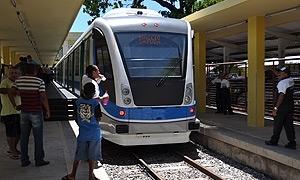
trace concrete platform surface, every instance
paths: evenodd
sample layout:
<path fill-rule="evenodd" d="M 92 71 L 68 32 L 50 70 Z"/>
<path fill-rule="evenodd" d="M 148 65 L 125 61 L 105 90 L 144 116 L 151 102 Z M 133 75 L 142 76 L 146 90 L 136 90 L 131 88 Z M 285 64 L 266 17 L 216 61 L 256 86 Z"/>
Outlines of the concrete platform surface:
<path fill-rule="evenodd" d="M 50 122 L 49 120 L 44 123 L 44 138 L 45 160 L 50 161 L 50 164 L 45 166 L 39 167 L 34 166 L 34 145 L 32 133 L 30 137 L 29 148 L 29 153 L 31 164 L 27 167 L 21 167 L 20 160 L 13 160 L 8 157 L 7 148 L 6 138 L 5 133 L 5 127 L 3 123 L 0 123 L 0 140 L 1 144 L 0 155 L 0 180 L 19 180 L 23 179 L 34 180 L 58 180 L 71 171 L 75 148 L 76 148 L 76 126 L 75 129 L 75 133 L 68 121 L 61 122 L 57 121 Z M 84 180 L 88 179 L 88 166 L 87 162 L 81 162 L 77 174 L 77 180 Z M 109 178 L 102 167 L 94 170 L 95 175 L 102 180 L 109 179 Z"/>
<path fill-rule="evenodd" d="M 212 149 L 216 150 L 248 165 L 265 172 L 266 173 L 277 179 L 299 179 L 300 175 L 300 126 L 295 124 L 296 140 L 298 145 L 296 150 L 287 149 L 283 146 L 288 142 L 284 128 L 281 133 L 281 137 L 278 146 L 271 146 L 265 145 L 265 140 L 269 140 L 272 134 L 273 128 L 273 120 L 269 120 L 265 119 L 265 127 L 261 128 L 251 127 L 247 126 L 247 115 L 236 114 L 232 115 L 216 114 L 214 109 L 207 109 L 206 113 L 200 113 L 199 118 L 202 124 L 200 131 L 200 136 L 196 135 L 195 139 L 199 138 L 199 142 L 207 145 Z M 206 142 L 202 142 L 204 138 Z M 223 145 L 219 144 L 223 143 Z"/>

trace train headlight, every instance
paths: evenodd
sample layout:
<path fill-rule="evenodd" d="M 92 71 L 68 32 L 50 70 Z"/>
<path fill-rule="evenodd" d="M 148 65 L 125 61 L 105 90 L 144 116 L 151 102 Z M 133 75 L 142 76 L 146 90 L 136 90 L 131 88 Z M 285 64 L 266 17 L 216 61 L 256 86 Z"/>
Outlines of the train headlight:
<path fill-rule="evenodd" d="M 190 84 L 187 84 L 185 91 L 184 104 L 190 104 L 192 102 L 193 98 L 193 94 L 192 83 L 188 83 Z"/>
<path fill-rule="evenodd" d="M 193 101 L 192 100 L 191 96 L 185 96 L 184 103 L 185 104 L 189 104 Z"/>
<path fill-rule="evenodd" d="M 131 91 L 127 88 L 122 88 L 122 90 L 121 90 L 123 95 L 127 96 L 130 92 Z"/>
<path fill-rule="evenodd" d="M 124 104 L 129 105 L 131 103 L 131 99 L 127 97 L 123 99 Z"/>

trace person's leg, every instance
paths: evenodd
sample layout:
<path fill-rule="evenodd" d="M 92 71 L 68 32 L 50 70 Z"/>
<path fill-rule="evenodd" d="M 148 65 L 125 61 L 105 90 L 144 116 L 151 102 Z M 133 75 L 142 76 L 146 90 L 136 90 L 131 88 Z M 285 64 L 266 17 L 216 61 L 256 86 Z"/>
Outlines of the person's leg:
<path fill-rule="evenodd" d="M 220 103 L 221 111 L 224 113 L 226 113 L 226 101 L 225 94 L 226 96 L 224 88 L 221 88 L 220 91 Z"/>
<path fill-rule="evenodd" d="M 78 167 L 81 160 L 87 160 L 88 156 L 87 158 L 87 150 L 88 146 L 87 142 L 83 141 L 78 141 L 77 139 L 77 144 L 76 148 L 75 157 L 73 163 L 73 165 L 71 173 L 65 176 L 64 178 L 67 179 L 75 179 Z"/>
<path fill-rule="evenodd" d="M 216 100 L 217 112 L 219 112 L 217 113 L 222 112 L 221 100 L 221 96 L 220 91 L 218 88 L 216 91 Z"/>
<path fill-rule="evenodd" d="M 16 117 L 16 136 L 15 143 L 15 147 L 18 153 L 19 155 L 20 153 L 20 152 L 17 147 L 20 140 L 20 136 L 21 132 L 20 127 L 20 114 L 17 114 Z"/>
<path fill-rule="evenodd" d="M 278 112 L 276 117 L 274 117 L 273 132 L 273 134 L 271 138 L 270 142 L 275 145 L 276 144 L 277 146 L 278 140 L 279 140 L 282 129 L 283 128 L 284 116 L 281 112 Z"/>
<path fill-rule="evenodd" d="M 94 179 L 95 176 L 93 172 L 94 168 L 94 165 L 95 161 L 93 160 L 88 160 L 89 170 L 89 180 L 94 180 L 95 178 Z"/>
<path fill-rule="evenodd" d="M 89 170 L 89 179 L 92 180 L 97 180 L 93 172 L 93 169 L 95 169 L 95 167 L 96 161 L 97 163 L 96 168 L 99 168 L 101 166 L 101 162 L 99 165 L 97 161 L 101 161 L 100 160 L 102 159 L 101 152 L 101 139 L 97 140 L 91 141 L 88 142 L 88 148 Z"/>
<path fill-rule="evenodd" d="M 224 102 L 224 114 L 227 114 L 229 106 L 229 102 L 228 95 L 229 97 L 228 89 L 226 88 L 224 88 L 224 98 L 223 96 Z"/>
<path fill-rule="evenodd" d="M 43 117 L 42 112 L 34 112 L 36 113 L 31 113 L 30 116 L 32 124 L 35 147 L 35 151 L 34 154 L 36 163 L 39 164 L 39 163 L 44 161 L 44 156 L 43 139 Z"/>
<path fill-rule="evenodd" d="M 74 160 L 73 163 L 72 172 L 64 177 L 63 179 L 75 179 L 77 171 L 80 161 L 78 160 Z"/>
<path fill-rule="evenodd" d="M 284 126 L 287 138 L 289 142 L 285 147 L 289 148 L 296 149 L 295 132 L 293 122 L 293 115 L 292 113 L 288 113 L 284 121 Z"/>
<path fill-rule="evenodd" d="M 228 100 L 227 99 L 228 103 L 228 110 L 229 114 L 233 114 L 233 111 L 231 105 L 231 97 L 230 90 L 228 90 L 228 98 L 227 96 Z"/>
<path fill-rule="evenodd" d="M 5 125 L 6 134 L 6 138 L 8 147 L 8 152 L 11 153 L 14 151 L 13 146 L 13 140 L 12 131 L 13 127 L 12 123 L 13 124 L 9 118 L 7 117 L 9 116 L 2 116 L 1 118 L 3 121 Z"/>
<path fill-rule="evenodd" d="M 20 124 L 21 128 L 20 144 L 21 150 L 21 160 L 22 166 L 26 166 L 30 164 L 28 153 L 28 145 L 31 128 L 31 125 L 29 117 L 27 113 L 22 113 L 21 116 Z"/>
<path fill-rule="evenodd" d="M 17 145 L 19 141 L 20 137 L 20 116 L 16 114 L 11 116 L 13 124 L 13 130 L 12 145 L 12 153 L 17 156 L 19 155 L 19 151 L 17 149 Z"/>

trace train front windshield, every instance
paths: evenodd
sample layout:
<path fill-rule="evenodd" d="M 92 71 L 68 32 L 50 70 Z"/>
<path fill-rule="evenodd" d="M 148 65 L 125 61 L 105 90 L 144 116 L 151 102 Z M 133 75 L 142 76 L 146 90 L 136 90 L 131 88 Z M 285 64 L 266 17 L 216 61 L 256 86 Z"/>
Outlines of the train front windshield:
<path fill-rule="evenodd" d="M 187 41 L 187 36 L 183 34 L 172 33 L 154 32 L 121 32 L 115 34 L 118 42 L 119 48 L 122 55 L 123 61 L 129 77 L 133 78 L 144 77 L 156 77 L 158 78 L 166 76 L 170 78 L 175 77 L 179 78 L 185 76 L 186 57 Z"/>

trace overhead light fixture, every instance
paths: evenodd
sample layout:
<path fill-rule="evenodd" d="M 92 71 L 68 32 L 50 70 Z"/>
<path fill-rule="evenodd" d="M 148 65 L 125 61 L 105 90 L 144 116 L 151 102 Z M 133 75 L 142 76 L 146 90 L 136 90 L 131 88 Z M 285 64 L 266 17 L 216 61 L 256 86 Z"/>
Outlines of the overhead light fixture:
<path fill-rule="evenodd" d="M 17 5 L 15 0 L 10 0 L 13 7 L 16 8 Z"/>
<path fill-rule="evenodd" d="M 37 44 L 34 39 L 30 31 L 27 27 L 28 27 L 21 12 L 17 10 L 16 13 L 19 21 L 22 26 L 27 37 L 29 42 L 30 42 L 31 45 L 34 49 L 36 53 L 40 60 L 40 55 L 38 50 L 36 46 L 37 46 Z M 12 1 L 14 2 L 16 1 L 12 0 L 11 1 L 12 3 Z"/>
<path fill-rule="evenodd" d="M 295 11 L 299 9 L 300 5 L 298 5 L 298 6 L 283 10 L 267 14 L 266 13 L 266 17 L 271 17 L 276 16 L 282 14 L 289 13 Z"/>
<path fill-rule="evenodd" d="M 211 33 L 215 32 L 229 28 L 232 28 L 237 26 L 242 25 L 247 23 L 247 20 L 245 20 L 235 23 L 220 27 L 219 28 L 208 31 L 207 33 Z"/>

